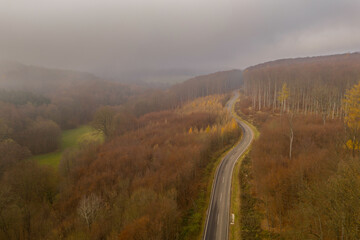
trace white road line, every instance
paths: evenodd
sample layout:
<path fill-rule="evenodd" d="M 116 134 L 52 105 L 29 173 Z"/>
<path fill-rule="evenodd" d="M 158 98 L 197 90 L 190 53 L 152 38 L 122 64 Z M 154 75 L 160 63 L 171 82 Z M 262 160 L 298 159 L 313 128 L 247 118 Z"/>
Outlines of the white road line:
<path fill-rule="evenodd" d="M 217 167 L 211 191 L 209 208 L 208 208 L 206 221 L 203 236 L 203 240 L 208 240 L 208 234 L 212 235 L 209 237 L 215 237 L 215 239 L 228 240 L 229 226 L 228 226 L 230 219 L 228 216 L 229 214 L 229 208 L 230 200 L 228 199 L 229 191 L 228 187 L 231 186 L 231 182 L 225 186 L 225 180 L 224 175 L 229 169 L 232 175 L 236 161 L 246 150 L 250 145 L 253 137 L 253 133 L 249 127 L 235 116 L 236 119 L 243 131 L 243 138 L 240 143 L 234 150 L 229 152 L 222 160 L 218 167 Z M 218 195 L 214 193 L 218 187 L 225 190 L 224 203 L 226 203 L 221 205 L 216 214 L 213 208 L 213 203 Z M 212 218 L 215 220 L 217 226 L 212 229 L 208 232 L 209 222 Z M 218 183 L 219 174 L 223 175 L 222 183 Z M 228 108 L 232 107 L 236 101 L 234 99 L 233 102 L 229 103 Z M 220 203 L 222 200 L 222 192 L 220 192 Z M 234 96 L 238 98 L 238 93 Z M 234 159 L 236 155 L 237 159 Z M 215 215 L 211 215 L 212 212 Z M 220 214 L 222 215 L 220 220 Z M 224 236 L 222 233 L 224 230 Z"/>

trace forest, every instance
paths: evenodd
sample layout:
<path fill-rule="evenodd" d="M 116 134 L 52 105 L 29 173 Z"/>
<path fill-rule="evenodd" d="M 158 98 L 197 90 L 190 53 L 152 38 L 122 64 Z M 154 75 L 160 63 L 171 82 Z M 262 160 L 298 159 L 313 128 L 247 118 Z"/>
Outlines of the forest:
<path fill-rule="evenodd" d="M 0 240 L 360 240 L 360 0 L 140 0 L 0 0 Z"/>
<path fill-rule="evenodd" d="M 236 113 L 256 127 L 260 133 L 240 166 L 238 179 L 240 183 L 240 217 L 241 235 L 245 239 L 359 239 L 360 190 L 360 127 L 358 122 L 360 105 L 360 53 L 319 57 L 279 60 L 247 68 L 243 71 L 233 70 L 196 77 L 164 89 L 153 88 L 103 80 L 87 74 L 48 69 L 44 72 L 36 67 L 13 66 L 2 73 L 0 85 L 0 239 L 165 239 L 196 239 L 200 237 L 206 209 L 206 197 L 210 194 L 208 186 L 212 181 L 210 171 L 214 168 L 216 160 L 241 137 L 241 130 L 224 107 L 234 90 L 240 89 L 241 95 L 235 107 Z M 32 156 L 59 151 L 62 132 L 82 126 L 86 126 L 104 135 L 105 141 L 88 140 L 83 142 L 76 148 L 63 150 L 59 164 L 55 168 L 34 160 Z M 42 83 L 41 76 L 51 79 L 44 88 L 36 91 L 31 88 L 31 83 L 12 85 L 13 80 L 22 79 L 24 67 L 28 76 L 34 76 L 34 85 Z"/>
<path fill-rule="evenodd" d="M 242 202 L 250 208 L 244 210 L 249 218 L 242 220 L 244 236 L 250 236 L 250 239 L 360 239 L 358 219 L 360 214 L 359 201 L 359 143 L 358 139 L 359 129 L 358 125 L 360 88 L 358 82 L 360 78 L 360 53 L 322 57 L 284 60 L 261 64 L 244 71 L 244 88 L 242 98 L 236 107 L 238 114 L 254 124 L 260 130 L 260 137 L 254 142 L 246 168 L 251 174 L 251 178 L 247 180 L 246 192 L 242 195 Z M 239 177 L 244 180 L 244 174 Z"/>
<path fill-rule="evenodd" d="M 207 191 L 206 170 L 221 153 L 239 139 L 241 131 L 224 107 L 231 91 L 241 86 L 241 71 L 222 72 L 189 80 L 165 90 L 148 88 L 91 78 L 87 80 L 88 75 L 76 74 L 79 79 L 61 82 L 59 78 L 72 78 L 61 70 L 41 69 L 34 67 L 12 67 L 2 74 L 0 96 L 0 239 L 192 239 L 201 233 L 201 219 L 196 218 L 197 226 L 189 226 L 192 211 L 200 211 L 195 203 L 201 194 Z M 59 150 L 61 134 L 64 130 L 76 128 L 87 124 L 105 136 L 105 142 L 87 141 L 75 149 L 65 150 L 57 168 L 38 163 L 30 157 Z M 20 79 L 23 74 L 31 76 L 45 76 L 50 83 L 44 91 L 33 91 L 30 84 L 11 85 L 14 79 Z"/>
<path fill-rule="evenodd" d="M 305 114 L 310 113 L 321 115 L 324 121 L 328 118 L 334 119 L 340 117 L 343 111 L 341 102 L 344 96 L 346 90 L 350 88 L 359 81 L 360 75 L 360 53 L 353 53 L 337 55 L 307 58 L 279 60 L 258 65 L 244 70 L 244 90 L 246 95 L 250 97 L 253 110 L 260 110 L 270 108 L 284 111 L 301 112 Z M 281 95 L 285 96 L 287 91 L 289 96 L 281 99 Z"/>

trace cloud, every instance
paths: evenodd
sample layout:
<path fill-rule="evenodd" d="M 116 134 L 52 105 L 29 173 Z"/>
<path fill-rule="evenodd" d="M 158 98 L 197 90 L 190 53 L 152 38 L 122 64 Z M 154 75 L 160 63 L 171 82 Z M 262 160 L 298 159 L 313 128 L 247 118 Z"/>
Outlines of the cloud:
<path fill-rule="evenodd" d="M 16 0 L 12 1 L 0 0 L 0 50 L 2 58 L 16 60 L 32 64 L 87 71 L 118 78 L 125 78 L 137 72 L 179 69 L 189 69 L 201 71 L 212 71 L 235 67 L 240 68 L 275 58 L 290 57 L 359 50 L 360 29 L 357 25 L 360 21 L 360 1 L 356 0 L 191 0 L 176 1 L 172 0 L 40 0 Z"/>

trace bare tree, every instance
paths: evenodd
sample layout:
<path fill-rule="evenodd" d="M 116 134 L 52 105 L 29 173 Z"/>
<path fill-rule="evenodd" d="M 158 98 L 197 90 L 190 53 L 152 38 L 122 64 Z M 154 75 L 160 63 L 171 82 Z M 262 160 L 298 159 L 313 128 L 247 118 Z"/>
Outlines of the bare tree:
<path fill-rule="evenodd" d="M 81 218 L 83 218 L 87 225 L 89 230 L 94 221 L 98 215 L 100 208 L 101 210 L 102 205 L 102 201 L 100 197 L 95 194 L 92 193 L 92 194 L 88 196 L 84 196 L 80 201 L 78 208 L 78 214 L 79 214 Z"/>
<path fill-rule="evenodd" d="M 292 157 L 292 153 L 293 141 L 294 137 L 293 124 L 293 120 L 294 114 L 292 113 L 290 113 L 290 115 L 288 119 L 289 123 L 290 130 L 289 135 L 289 158 L 291 161 Z"/>

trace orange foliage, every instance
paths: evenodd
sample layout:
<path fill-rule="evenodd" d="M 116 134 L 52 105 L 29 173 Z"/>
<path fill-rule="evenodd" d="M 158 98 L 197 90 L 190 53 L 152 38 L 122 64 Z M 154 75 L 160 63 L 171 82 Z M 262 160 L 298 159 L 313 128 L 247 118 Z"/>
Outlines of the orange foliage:
<path fill-rule="evenodd" d="M 261 128 L 261 134 L 258 140 L 254 143 L 251 155 L 253 166 L 255 184 L 258 197 L 263 201 L 267 219 L 270 225 L 279 228 L 283 227 L 292 220 L 288 218 L 288 213 L 296 207 L 299 201 L 299 195 L 307 186 L 318 182 L 328 178 L 336 169 L 338 161 L 336 157 L 340 152 L 344 150 L 343 139 L 343 125 L 340 120 L 329 121 L 324 125 L 321 118 L 317 118 L 308 116 L 296 116 L 293 123 L 294 131 L 294 138 L 292 159 L 289 159 L 288 153 L 289 149 L 289 123 L 284 115 L 281 121 L 278 116 L 270 118 Z"/>
<path fill-rule="evenodd" d="M 111 231 L 119 233 L 120 239 L 148 239 L 156 236 L 160 239 L 175 239 L 178 232 L 182 216 L 191 207 L 201 188 L 200 180 L 213 153 L 238 139 L 240 131 L 235 122 L 229 118 L 212 111 L 205 112 L 193 111 L 186 113 L 182 109 L 174 111 L 153 112 L 137 119 L 138 128 L 111 139 L 102 146 L 97 148 L 92 148 L 85 152 L 80 154 L 75 167 L 70 175 L 73 187 L 68 189 L 68 193 L 63 195 L 61 202 L 61 208 L 66 212 L 71 212 L 77 206 L 80 199 L 89 193 L 94 192 L 103 199 L 105 205 L 111 209 L 116 208 L 118 212 L 108 216 L 108 220 L 99 218 L 93 225 L 93 229 L 100 224 L 109 228 L 101 227 L 106 234 Z M 119 226 L 114 226 L 113 221 L 119 222 Z M 218 102 L 209 104 L 217 106 Z M 123 200 L 118 200 L 119 194 Z"/>

